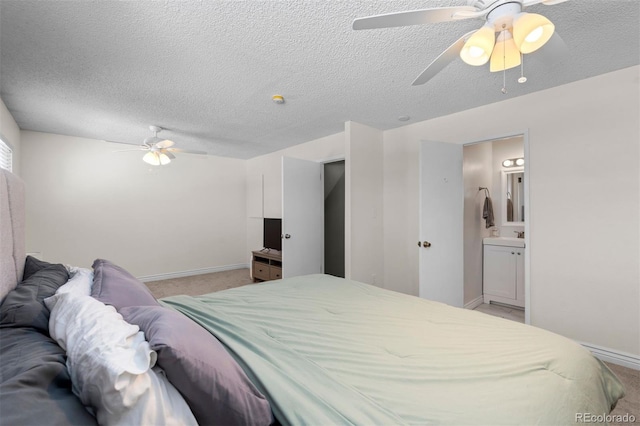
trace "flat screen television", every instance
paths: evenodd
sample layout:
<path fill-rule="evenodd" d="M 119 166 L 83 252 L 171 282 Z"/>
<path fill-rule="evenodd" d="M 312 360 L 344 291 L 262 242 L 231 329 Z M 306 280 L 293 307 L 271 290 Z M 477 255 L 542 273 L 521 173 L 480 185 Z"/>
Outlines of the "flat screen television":
<path fill-rule="evenodd" d="M 263 244 L 264 248 L 282 251 L 282 241 L 281 237 L 282 231 L 282 220 L 277 218 L 264 218 L 263 229 Z"/>

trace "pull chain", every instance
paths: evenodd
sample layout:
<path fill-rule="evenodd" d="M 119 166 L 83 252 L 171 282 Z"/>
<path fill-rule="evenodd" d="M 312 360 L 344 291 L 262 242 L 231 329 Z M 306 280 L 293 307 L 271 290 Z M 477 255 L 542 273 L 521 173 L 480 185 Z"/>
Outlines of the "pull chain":
<path fill-rule="evenodd" d="M 523 82 L 524 84 L 527 80 L 527 79 L 524 75 L 524 56 L 521 52 L 521 76 L 517 81 L 522 84 Z"/>
<path fill-rule="evenodd" d="M 502 90 L 501 90 L 503 94 L 507 94 L 506 85 L 506 42 L 507 41 L 503 41 L 503 86 Z M 505 40 L 504 30 L 501 34 L 503 38 L 503 40 Z M 504 28 L 504 24 L 503 27 Z"/>

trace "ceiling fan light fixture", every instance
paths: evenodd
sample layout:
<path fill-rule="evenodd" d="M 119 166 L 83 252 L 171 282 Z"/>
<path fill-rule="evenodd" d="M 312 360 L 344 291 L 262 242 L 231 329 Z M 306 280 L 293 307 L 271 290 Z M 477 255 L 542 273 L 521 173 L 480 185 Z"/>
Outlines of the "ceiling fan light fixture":
<path fill-rule="evenodd" d="M 152 151 L 148 151 L 143 157 L 143 161 L 151 165 L 157 166 L 169 164 L 172 160 L 165 154 Z"/>
<path fill-rule="evenodd" d="M 160 165 L 160 160 L 156 152 L 151 151 L 146 153 L 143 157 L 143 161 L 151 165 L 157 166 Z"/>
<path fill-rule="evenodd" d="M 485 25 L 473 34 L 466 42 L 460 52 L 460 56 L 463 61 L 469 65 L 478 66 L 484 65 L 488 62 L 495 45 L 495 32 L 492 26 Z"/>
<path fill-rule="evenodd" d="M 159 153 L 158 155 L 160 163 L 160 165 L 165 165 L 170 163 L 171 161 L 171 160 L 167 155 L 163 153 Z"/>
<path fill-rule="evenodd" d="M 521 56 L 519 51 L 510 32 L 508 31 L 503 31 L 498 37 L 495 47 L 491 56 L 490 69 L 491 72 L 497 72 L 516 67 L 521 64 Z"/>
<path fill-rule="evenodd" d="M 516 15 L 513 21 L 513 38 L 518 49 L 524 54 L 532 53 L 545 45 L 553 35 L 555 28 L 554 24 L 550 20 L 543 16 L 538 14 L 528 13 L 523 12 Z"/>

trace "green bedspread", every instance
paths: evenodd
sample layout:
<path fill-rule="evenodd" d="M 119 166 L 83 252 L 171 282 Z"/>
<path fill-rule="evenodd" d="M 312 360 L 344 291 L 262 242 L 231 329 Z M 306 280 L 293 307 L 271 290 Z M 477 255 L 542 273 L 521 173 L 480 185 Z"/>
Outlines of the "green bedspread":
<path fill-rule="evenodd" d="M 196 297 L 178 296 L 163 299 L 165 303 L 194 319 L 226 345 L 271 403 L 274 413 L 282 424 L 334 425 L 467 424 L 497 425 L 501 424 L 552 425 L 575 423 L 577 413 L 608 414 L 612 405 L 623 395 L 622 385 L 608 368 L 577 343 L 547 331 L 469 310 L 461 309 L 351 281 L 324 275 L 311 275 L 252 285 Z"/>

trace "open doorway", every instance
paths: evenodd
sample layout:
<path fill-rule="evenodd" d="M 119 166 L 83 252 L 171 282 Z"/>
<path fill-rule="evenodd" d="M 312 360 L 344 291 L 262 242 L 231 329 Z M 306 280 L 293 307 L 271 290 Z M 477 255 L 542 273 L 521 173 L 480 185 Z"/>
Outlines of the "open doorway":
<path fill-rule="evenodd" d="M 524 236 L 528 237 L 525 232 L 528 193 L 526 189 L 526 134 L 523 134 L 465 144 L 463 149 L 464 209 L 464 291 L 465 307 L 525 323 L 528 289 L 525 285 L 526 268 L 524 259 L 528 257 Z M 487 214 L 487 197 L 490 201 L 491 215 Z"/>
<path fill-rule="evenodd" d="M 339 277 L 345 278 L 345 160 L 324 163 L 324 259 L 325 273 Z"/>
<path fill-rule="evenodd" d="M 304 275 L 322 273 L 345 277 L 345 161 L 341 159 L 333 159 L 325 161 L 313 161 L 287 157 L 282 157 L 283 172 L 282 177 L 282 278 Z"/>

